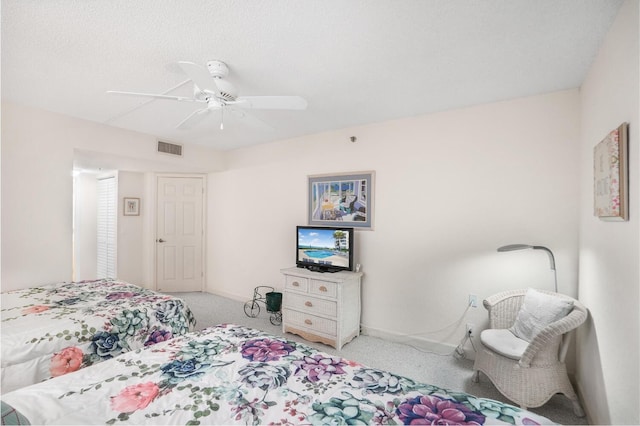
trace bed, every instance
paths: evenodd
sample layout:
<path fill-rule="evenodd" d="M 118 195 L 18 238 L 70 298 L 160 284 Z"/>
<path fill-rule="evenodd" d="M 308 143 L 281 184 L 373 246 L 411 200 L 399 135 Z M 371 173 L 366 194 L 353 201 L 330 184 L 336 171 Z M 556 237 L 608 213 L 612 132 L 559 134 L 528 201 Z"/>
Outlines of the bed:
<path fill-rule="evenodd" d="M 309 346 L 238 325 L 224 324 L 192 333 L 143 349 L 129 352 L 77 372 L 2 395 L 4 424 L 29 421 L 33 424 L 269 424 L 285 425 L 300 424 L 418 424 L 426 422 L 433 424 L 550 424 L 548 419 L 514 406 L 460 392 L 454 392 L 369 367 L 315 350 Z"/>
<path fill-rule="evenodd" d="M 61 283 L 1 293 L 2 312 L 1 355 L 1 389 L 3 393 L 53 377 L 59 376 L 116 356 L 121 353 L 151 345 L 194 330 L 195 317 L 183 301 L 172 296 L 162 294 L 128 283 L 111 279 L 89 281 Z"/>

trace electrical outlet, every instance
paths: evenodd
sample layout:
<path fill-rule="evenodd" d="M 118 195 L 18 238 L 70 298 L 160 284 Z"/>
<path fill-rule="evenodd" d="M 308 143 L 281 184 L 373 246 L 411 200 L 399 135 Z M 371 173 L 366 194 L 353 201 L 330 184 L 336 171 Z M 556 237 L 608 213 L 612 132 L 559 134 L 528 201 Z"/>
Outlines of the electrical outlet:
<path fill-rule="evenodd" d="M 467 335 L 472 336 L 472 337 L 475 336 L 475 328 L 474 324 L 470 323 L 466 323 L 466 331 Z"/>
<path fill-rule="evenodd" d="M 477 296 L 474 294 L 469 294 L 468 303 L 471 307 L 476 308 L 477 306 Z"/>

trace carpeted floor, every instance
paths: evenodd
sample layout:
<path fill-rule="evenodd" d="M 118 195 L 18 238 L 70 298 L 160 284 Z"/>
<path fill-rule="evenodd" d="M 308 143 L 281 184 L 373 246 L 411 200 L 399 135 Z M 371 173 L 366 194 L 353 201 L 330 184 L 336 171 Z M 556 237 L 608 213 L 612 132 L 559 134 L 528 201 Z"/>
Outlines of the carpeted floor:
<path fill-rule="evenodd" d="M 473 361 L 465 359 L 457 359 L 452 356 L 444 356 L 422 351 L 407 345 L 387 341 L 369 336 L 361 335 L 343 347 L 339 352 L 331 347 L 317 343 L 304 342 L 324 352 L 336 355 L 376 368 L 385 370 L 423 382 L 454 390 L 462 391 L 478 396 L 508 402 L 485 377 L 481 376 L 480 384 L 472 382 L 473 368 Z M 233 323 L 251 327 L 277 335 L 282 335 L 282 327 L 271 325 L 270 314 L 262 304 L 262 311 L 255 319 L 245 315 L 242 302 L 206 293 L 192 292 L 190 293 L 172 293 L 186 301 L 196 317 L 198 330 L 221 323 Z M 556 395 L 542 407 L 531 410 L 550 419 L 555 422 L 565 424 L 586 424 L 586 418 L 576 417 L 573 413 L 571 404 L 563 395 Z M 304 341 L 294 334 L 286 334 L 287 339 L 297 341 Z"/>

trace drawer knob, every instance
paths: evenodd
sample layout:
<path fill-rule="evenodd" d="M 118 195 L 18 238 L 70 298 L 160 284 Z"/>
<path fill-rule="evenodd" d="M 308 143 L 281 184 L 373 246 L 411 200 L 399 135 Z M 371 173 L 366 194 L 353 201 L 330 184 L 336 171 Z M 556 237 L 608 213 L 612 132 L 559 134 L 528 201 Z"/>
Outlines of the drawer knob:
<path fill-rule="evenodd" d="M 313 306 L 312 302 L 308 301 L 306 301 L 305 304 L 306 305 L 304 306 L 311 307 Z"/>
<path fill-rule="evenodd" d="M 323 285 L 319 287 L 319 290 L 323 292 L 327 292 L 328 290 L 326 286 Z"/>
<path fill-rule="evenodd" d="M 294 281 L 292 284 L 292 286 L 297 287 L 301 286 L 300 285 L 297 281 Z"/>
<path fill-rule="evenodd" d="M 305 319 L 305 324 L 310 325 L 312 325 L 312 321 L 309 319 Z"/>

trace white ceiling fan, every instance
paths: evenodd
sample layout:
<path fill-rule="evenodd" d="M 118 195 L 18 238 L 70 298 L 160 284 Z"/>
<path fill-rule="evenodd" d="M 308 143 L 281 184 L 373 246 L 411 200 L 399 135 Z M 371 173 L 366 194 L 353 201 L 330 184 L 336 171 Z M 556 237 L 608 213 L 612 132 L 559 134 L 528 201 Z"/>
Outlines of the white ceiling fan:
<path fill-rule="evenodd" d="M 307 101 L 299 96 L 239 96 L 234 85 L 225 79 L 229 73 L 229 68 L 224 62 L 216 60 L 207 61 L 207 69 L 195 63 L 182 61 L 177 63 L 194 84 L 194 97 L 175 96 L 166 94 L 156 94 L 120 91 L 107 91 L 107 93 L 131 96 L 199 103 L 204 106 L 194 111 L 177 124 L 176 128 L 187 129 L 191 127 L 213 113 L 220 111 L 220 129 L 224 129 L 224 113 L 228 112 L 242 119 L 247 119 L 261 125 L 266 126 L 262 121 L 250 115 L 244 110 L 249 109 L 292 110 L 303 110 L 307 108 Z"/>

